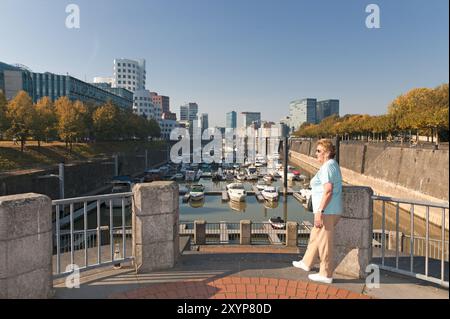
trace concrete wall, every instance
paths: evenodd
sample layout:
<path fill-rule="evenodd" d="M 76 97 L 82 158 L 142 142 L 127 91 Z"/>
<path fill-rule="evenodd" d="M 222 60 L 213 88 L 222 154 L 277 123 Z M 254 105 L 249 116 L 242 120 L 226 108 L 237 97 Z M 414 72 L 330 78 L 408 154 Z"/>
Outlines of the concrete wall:
<path fill-rule="evenodd" d="M 367 187 L 344 186 L 342 191 L 343 195 L 343 212 L 335 230 L 335 241 L 334 262 L 336 266 L 335 272 L 341 274 L 351 277 L 358 278 L 364 278 L 367 276 L 366 267 L 370 264 L 372 256 L 373 209 L 371 197 L 373 193 L 371 189 Z"/>
<path fill-rule="evenodd" d="M 382 143 L 378 144 L 372 143 L 349 143 L 341 142 L 339 151 L 340 155 L 340 166 L 354 172 L 368 176 L 388 182 L 422 194 L 431 196 L 439 200 L 449 201 L 449 150 L 418 149 L 394 147 L 390 147 L 386 144 Z M 294 152 L 312 157 L 315 157 L 315 152 L 316 141 L 310 141 L 292 140 L 290 150 Z"/>
<path fill-rule="evenodd" d="M 137 271 L 141 273 L 150 271 L 170 268 L 174 266 L 179 256 L 179 195 L 178 184 L 174 182 L 164 182 L 143 183 L 138 184 L 133 187 L 134 204 L 133 207 L 133 253 L 135 260 Z"/>
<path fill-rule="evenodd" d="M 7 298 L 49 298 L 52 294 L 52 235 L 51 202 L 50 198 L 37 194 L 23 194 L 10 196 L 0 197 L 0 299 Z"/>
<path fill-rule="evenodd" d="M 115 167 L 113 157 L 108 159 L 82 163 L 78 164 L 69 164 L 65 165 L 65 198 L 82 196 L 91 192 L 96 189 L 106 186 L 114 175 Z M 57 178 L 38 178 L 41 176 L 52 174 L 58 174 L 58 169 L 56 165 L 54 168 L 38 170 L 30 170 L 21 174 L 13 173 L 0 175 L 0 196 L 33 192 L 44 194 L 53 199 L 59 199 L 59 182 Z M 138 173 L 142 173 L 145 169 L 145 152 L 141 151 L 133 154 L 119 154 L 119 175 L 133 175 Z M 149 167 L 166 160 L 166 151 L 162 151 L 148 152 L 148 163 Z"/>

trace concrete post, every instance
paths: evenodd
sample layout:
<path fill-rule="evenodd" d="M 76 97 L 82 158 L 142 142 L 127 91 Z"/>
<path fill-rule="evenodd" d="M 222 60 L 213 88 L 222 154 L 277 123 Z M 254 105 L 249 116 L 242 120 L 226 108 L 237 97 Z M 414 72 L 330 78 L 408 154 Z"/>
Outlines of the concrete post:
<path fill-rule="evenodd" d="M 252 224 L 250 220 L 241 220 L 240 223 L 240 244 L 243 245 L 251 245 L 251 224 Z"/>
<path fill-rule="evenodd" d="M 396 231 L 389 231 L 388 234 L 388 242 L 387 249 L 390 250 L 395 251 L 397 246 L 397 240 Z M 399 239 L 398 243 L 399 247 L 399 252 L 402 252 L 403 250 L 403 233 L 401 232 L 399 232 Z"/>
<path fill-rule="evenodd" d="M 296 222 L 289 222 L 289 220 L 286 224 L 286 246 L 289 247 L 297 247 L 298 245 L 298 223 Z"/>
<path fill-rule="evenodd" d="M 52 224 L 51 201 L 47 196 L 32 193 L 0 197 L 0 299 L 9 298 L 49 298 L 53 295 L 52 287 L 53 283 L 52 272 Z"/>
<path fill-rule="evenodd" d="M 179 256 L 179 197 L 178 185 L 174 182 L 159 182 L 141 183 L 134 186 L 133 189 L 134 202 L 133 209 L 133 250 L 138 271 L 141 273 L 170 268 L 174 266 Z"/>
<path fill-rule="evenodd" d="M 205 245 L 206 243 L 206 221 L 202 220 L 198 220 L 194 221 L 194 243 L 197 245 Z"/>
<path fill-rule="evenodd" d="M 373 217 L 373 202 L 371 198 L 373 194 L 372 189 L 367 187 L 351 186 L 344 186 L 342 190 L 343 192 L 343 212 L 335 230 L 334 245 L 334 260 L 336 267 L 335 272 L 351 277 L 358 278 L 364 278 L 368 275 L 365 271 L 367 266 L 371 263 L 372 255 Z"/>

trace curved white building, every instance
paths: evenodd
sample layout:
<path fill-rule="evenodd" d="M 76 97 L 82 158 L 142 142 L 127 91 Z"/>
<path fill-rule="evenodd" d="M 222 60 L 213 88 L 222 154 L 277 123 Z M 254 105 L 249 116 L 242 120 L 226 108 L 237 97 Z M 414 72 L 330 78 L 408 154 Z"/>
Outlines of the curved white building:
<path fill-rule="evenodd" d="M 144 116 L 148 119 L 157 119 L 155 112 L 155 109 L 149 90 L 136 90 L 135 92 L 134 90 L 133 105 L 133 111 L 134 113 L 139 115 Z"/>
<path fill-rule="evenodd" d="M 144 90 L 146 85 L 146 80 L 145 59 L 136 60 L 138 61 L 127 59 L 114 59 L 114 61 L 112 87 L 117 87 L 124 88 L 133 92 L 137 90 Z"/>

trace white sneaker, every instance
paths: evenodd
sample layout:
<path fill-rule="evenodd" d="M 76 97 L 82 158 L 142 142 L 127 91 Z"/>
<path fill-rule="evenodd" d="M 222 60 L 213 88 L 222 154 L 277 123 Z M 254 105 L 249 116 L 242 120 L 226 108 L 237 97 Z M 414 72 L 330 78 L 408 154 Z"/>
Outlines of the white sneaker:
<path fill-rule="evenodd" d="M 302 260 L 298 261 L 293 261 L 292 263 L 294 267 L 299 268 L 305 271 L 309 272 L 310 270 L 310 268 L 305 265 Z"/>
<path fill-rule="evenodd" d="M 308 275 L 308 278 L 313 281 L 329 284 L 331 284 L 333 282 L 333 278 L 330 278 L 322 276 L 317 273 L 316 274 L 312 274 Z"/>

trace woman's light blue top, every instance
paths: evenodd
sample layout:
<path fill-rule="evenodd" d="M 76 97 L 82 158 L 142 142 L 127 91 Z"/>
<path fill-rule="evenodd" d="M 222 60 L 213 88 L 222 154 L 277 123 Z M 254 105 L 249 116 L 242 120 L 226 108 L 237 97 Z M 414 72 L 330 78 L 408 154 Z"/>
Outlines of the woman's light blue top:
<path fill-rule="evenodd" d="M 323 185 L 326 183 L 332 183 L 333 185 L 332 197 L 325 209 L 325 214 L 341 214 L 343 210 L 342 205 L 342 177 L 339 165 L 334 159 L 330 159 L 322 165 L 316 175 L 311 179 L 310 183 L 312 190 L 312 200 L 313 212 L 317 213 L 324 193 Z"/>

